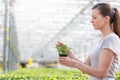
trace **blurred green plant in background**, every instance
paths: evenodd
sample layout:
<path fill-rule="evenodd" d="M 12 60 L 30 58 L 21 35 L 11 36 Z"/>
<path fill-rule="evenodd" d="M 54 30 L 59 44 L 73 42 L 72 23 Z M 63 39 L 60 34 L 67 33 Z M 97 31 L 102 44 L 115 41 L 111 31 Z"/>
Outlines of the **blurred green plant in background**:
<path fill-rule="evenodd" d="M 84 74 L 78 70 L 74 69 L 64 69 L 50 68 L 22 68 L 17 70 L 4 74 L 1 73 L 0 76 L 0 80 L 88 80 L 89 76 L 85 74 Z M 120 72 L 118 71 L 116 75 L 116 79 L 114 80 L 120 80 Z"/>

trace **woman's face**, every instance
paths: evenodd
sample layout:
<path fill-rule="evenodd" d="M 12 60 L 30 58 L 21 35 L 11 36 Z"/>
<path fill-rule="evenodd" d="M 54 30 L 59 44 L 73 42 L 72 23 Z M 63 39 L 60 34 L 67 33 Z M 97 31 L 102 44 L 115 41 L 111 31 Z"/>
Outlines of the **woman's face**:
<path fill-rule="evenodd" d="M 105 25 L 105 19 L 100 13 L 98 9 L 93 9 L 92 12 L 91 16 L 92 16 L 91 22 L 94 28 L 94 29 L 99 30 Z"/>

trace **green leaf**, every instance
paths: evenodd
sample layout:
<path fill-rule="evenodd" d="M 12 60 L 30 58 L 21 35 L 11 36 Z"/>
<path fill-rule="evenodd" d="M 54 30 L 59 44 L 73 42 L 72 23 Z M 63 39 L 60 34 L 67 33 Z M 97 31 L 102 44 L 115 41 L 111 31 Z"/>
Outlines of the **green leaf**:
<path fill-rule="evenodd" d="M 61 45 L 56 45 L 55 49 L 56 48 L 58 52 L 58 53 L 62 54 L 60 53 L 64 54 L 67 54 L 66 51 L 72 49 L 70 48 L 66 45 L 60 46 Z"/>

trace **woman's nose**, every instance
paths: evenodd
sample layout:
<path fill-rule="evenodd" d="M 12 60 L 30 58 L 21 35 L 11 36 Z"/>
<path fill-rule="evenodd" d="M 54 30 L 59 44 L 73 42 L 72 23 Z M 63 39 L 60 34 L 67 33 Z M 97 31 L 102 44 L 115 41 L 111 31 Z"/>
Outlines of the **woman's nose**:
<path fill-rule="evenodd" d="M 93 23 L 93 20 L 91 18 L 90 23 Z"/>

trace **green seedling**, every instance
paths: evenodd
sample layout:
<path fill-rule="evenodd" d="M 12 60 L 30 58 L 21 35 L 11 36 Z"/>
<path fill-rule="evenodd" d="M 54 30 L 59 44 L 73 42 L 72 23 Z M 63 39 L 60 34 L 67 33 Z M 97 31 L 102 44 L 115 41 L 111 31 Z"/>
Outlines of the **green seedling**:
<path fill-rule="evenodd" d="M 66 52 L 71 49 L 72 48 L 70 48 L 66 45 L 60 46 L 62 45 L 56 45 L 56 47 L 55 47 L 57 50 L 59 54 L 59 56 L 62 56 L 66 57 L 67 55 L 67 53 Z"/>

